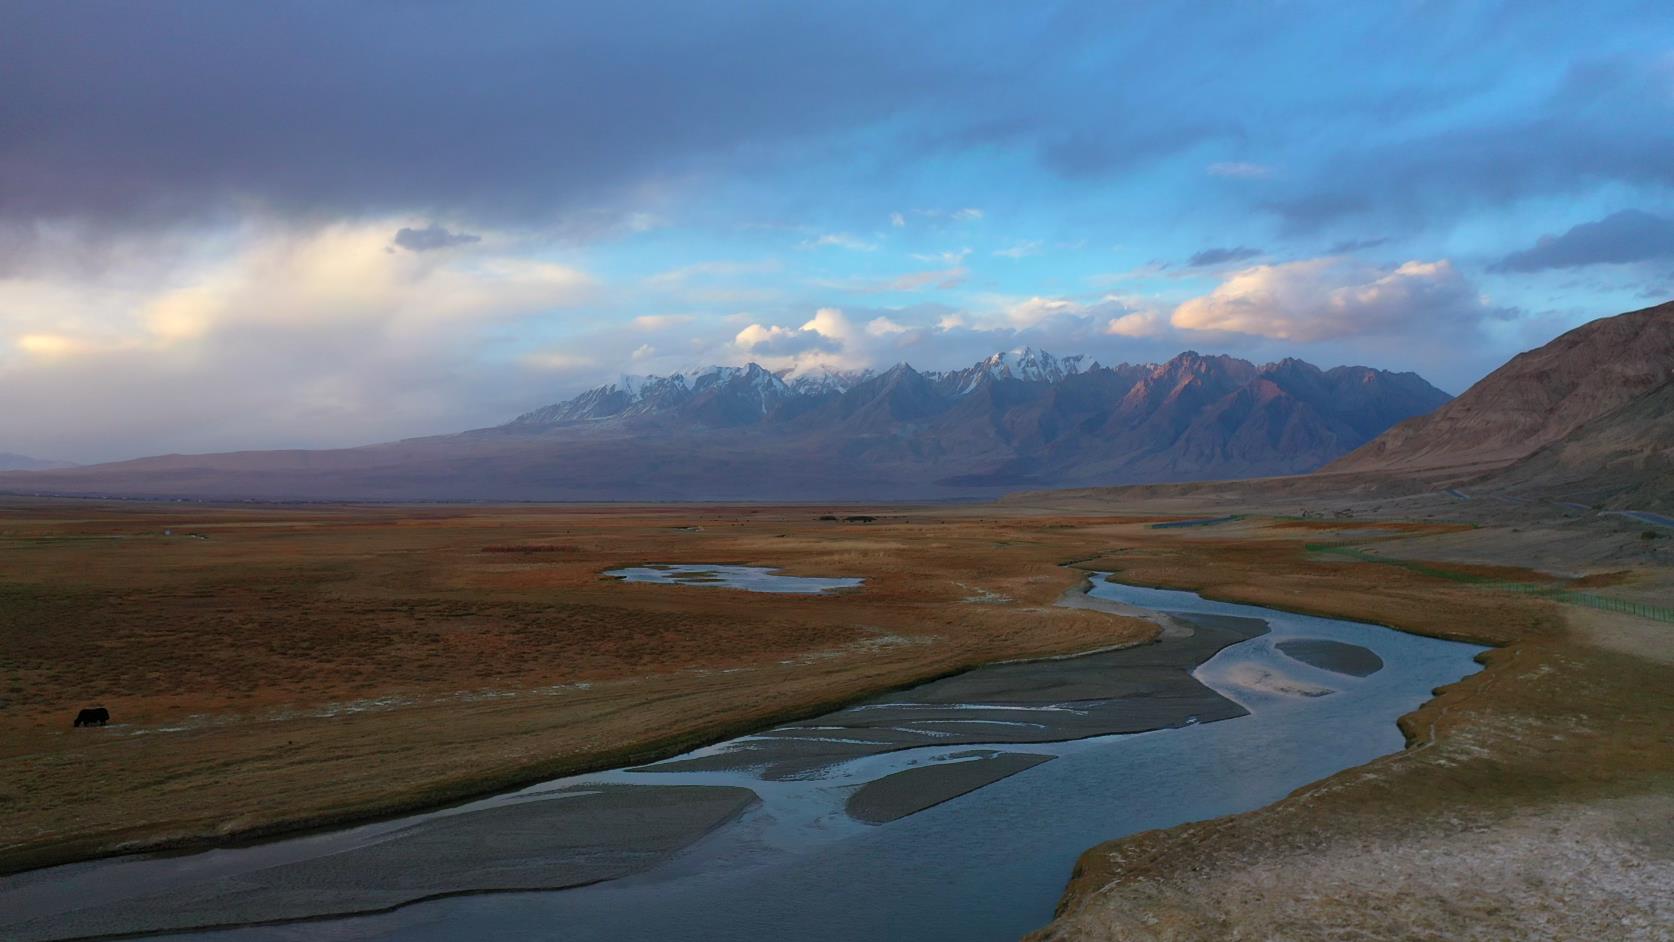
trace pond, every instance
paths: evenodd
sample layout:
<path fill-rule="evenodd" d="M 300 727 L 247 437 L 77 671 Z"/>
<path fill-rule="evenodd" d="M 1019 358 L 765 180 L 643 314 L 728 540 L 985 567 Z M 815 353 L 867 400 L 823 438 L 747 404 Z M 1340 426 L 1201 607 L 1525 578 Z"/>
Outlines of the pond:
<path fill-rule="evenodd" d="M 864 580 L 857 578 L 830 578 L 781 575 L 779 569 L 771 567 L 709 564 L 652 564 L 647 566 L 627 567 L 606 571 L 604 575 L 625 581 L 737 589 L 757 592 L 795 594 L 822 594 L 860 586 Z"/>

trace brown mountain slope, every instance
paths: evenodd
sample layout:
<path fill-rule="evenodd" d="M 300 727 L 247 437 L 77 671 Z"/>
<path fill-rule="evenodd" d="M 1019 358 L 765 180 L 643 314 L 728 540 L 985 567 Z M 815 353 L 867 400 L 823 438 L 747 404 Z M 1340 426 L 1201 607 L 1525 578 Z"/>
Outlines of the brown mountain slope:
<path fill-rule="evenodd" d="M 1588 422 L 1622 408 L 1674 378 L 1674 301 L 1651 308 L 1594 321 L 1564 334 L 1540 348 L 1520 354 L 1435 412 L 1398 424 L 1374 440 L 1324 468 L 1326 472 L 1414 472 L 1476 466 L 1484 469 L 1509 464 L 1561 439 Z"/>
<path fill-rule="evenodd" d="M 1614 412 L 1590 422 L 1559 441 L 1546 446 L 1508 468 L 1483 478 L 1482 486 L 1509 493 L 1556 498 L 1615 508 L 1667 513 L 1674 512 L 1674 383 L 1669 383 Z"/>

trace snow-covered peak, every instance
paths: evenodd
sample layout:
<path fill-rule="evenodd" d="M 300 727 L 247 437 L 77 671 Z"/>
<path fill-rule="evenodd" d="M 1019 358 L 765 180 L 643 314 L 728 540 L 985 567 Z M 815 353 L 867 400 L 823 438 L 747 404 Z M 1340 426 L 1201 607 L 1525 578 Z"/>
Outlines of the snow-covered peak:
<path fill-rule="evenodd" d="M 871 370 L 845 371 L 834 370 L 822 365 L 788 376 L 788 387 L 794 393 L 801 395 L 817 395 L 840 394 L 845 392 L 874 375 Z"/>
<path fill-rule="evenodd" d="M 1059 358 L 1046 351 L 1038 351 L 1029 346 L 1014 350 L 997 352 L 959 374 L 964 378 L 959 391 L 961 395 L 974 390 L 985 378 L 1018 380 L 1028 382 L 1057 383 L 1066 377 L 1082 372 L 1086 357 L 1081 355 Z"/>

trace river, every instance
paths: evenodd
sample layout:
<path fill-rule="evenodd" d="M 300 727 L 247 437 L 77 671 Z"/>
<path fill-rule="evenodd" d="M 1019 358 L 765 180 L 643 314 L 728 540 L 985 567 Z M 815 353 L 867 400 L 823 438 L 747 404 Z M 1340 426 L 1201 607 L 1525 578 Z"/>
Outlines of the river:
<path fill-rule="evenodd" d="M 1255 809 L 1307 784 L 1403 747 L 1395 719 L 1428 699 L 1433 689 L 1474 672 L 1480 648 L 1362 624 L 1205 600 L 1191 593 L 1125 586 L 1094 578 L 1092 597 L 1184 617 L 1182 635 L 1147 648 L 989 668 L 703 750 L 642 770 L 617 770 L 565 779 L 425 816 L 259 846 L 183 856 L 130 858 L 61 867 L 0 881 L 0 934 L 19 939 L 55 939 L 156 927 L 258 922 L 307 912 L 395 907 L 382 913 L 157 936 L 195 940 L 716 939 L 1013 939 L 1048 922 L 1078 855 L 1094 844 L 1136 832 Z M 599 825 L 567 844 L 568 861 L 542 848 L 549 885 L 601 881 L 557 891 L 472 893 L 473 884 L 448 882 L 450 867 L 481 876 L 481 887 L 531 885 L 515 867 L 498 883 L 484 875 L 528 840 L 549 840 L 579 815 L 583 808 Z M 686 817 L 660 825 L 645 805 L 664 800 L 694 804 Z M 393 896 L 354 890 L 358 880 L 403 881 L 402 866 L 414 874 Z M 1161 655 L 1194 644 L 1200 649 L 1184 667 L 1171 667 Z M 601 846 L 598 837 L 618 832 L 621 846 Z M 454 855 L 449 834 L 467 834 Z"/>

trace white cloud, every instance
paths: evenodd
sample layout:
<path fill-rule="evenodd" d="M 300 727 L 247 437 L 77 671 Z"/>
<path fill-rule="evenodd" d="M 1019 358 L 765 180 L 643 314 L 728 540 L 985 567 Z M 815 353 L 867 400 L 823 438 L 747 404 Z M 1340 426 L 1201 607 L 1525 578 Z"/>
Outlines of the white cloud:
<path fill-rule="evenodd" d="M 539 369 L 557 372 L 569 372 L 582 370 L 595 366 L 595 361 L 588 356 L 560 350 L 534 352 L 522 358 L 526 364 Z"/>
<path fill-rule="evenodd" d="M 889 217 L 891 225 L 896 228 L 902 228 L 906 226 L 906 219 L 903 213 L 899 212 L 892 212 Z"/>
<path fill-rule="evenodd" d="M 806 331 L 810 331 L 832 340 L 843 340 L 853 336 L 854 330 L 841 310 L 834 308 L 822 308 L 817 310 L 814 316 L 799 329 Z"/>
<path fill-rule="evenodd" d="M 951 289 L 959 286 L 969 274 L 968 269 L 962 267 L 911 272 L 884 278 L 821 279 L 813 282 L 814 286 L 848 292 L 863 293 L 889 293 L 921 291 L 928 288 Z"/>
<path fill-rule="evenodd" d="M 780 270 L 781 264 L 776 258 L 753 261 L 741 261 L 723 260 L 698 263 L 667 270 L 650 276 L 645 279 L 646 286 L 657 288 L 677 288 L 693 280 L 770 273 Z"/>
<path fill-rule="evenodd" d="M 484 378 L 480 358 L 497 333 L 531 319 L 551 323 L 554 314 L 595 297 L 598 285 L 584 271 L 549 260 L 494 256 L 489 239 L 433 252 L 389 251 L 389 235 L 407 220 L 374 220 L 305 230 L 252 228 L 201 235 L 200 244 L 216 254 L 153 256 L 139 246 L 112 254 L 119 262 L 94 275 L 63 272 L 0 279 L 0 398 L 41 405 L 0 415 L 0 439 L 19 451 L 33 448 L 84 461 L 161 452 L 261 446 L 351 444 L 474 424 L 511 406 L 512 388 L 525 381 L 516 352 L 499 354 L 514 365 Z"/>
<path fill-rule="evenodd" d="M 1083 306 L 1072 300 L 1060 298 L 1032 297 L 1010 305 L 1005 312 L 1007 318 L 1011 323 L 1020 327 L 1032 326 L 1050 318 L 1062 315 L 1080 313 Z"/>
<path fill-rule="evenodd" d="M 852 251 L 870 252 L 875 250 L 879 247 L 877 243 L 846 233 L 839 232 L 823 234 L 811 240 L 803 241 L 803 248 L 813 248 L 834 247 Z"/>
<path fill-rule="evenodd" d="M 668 314 L 660 315 L 643 315 L 635 317 L 631 322 L 632 329 L 644 332 L 656 332 L 692 323 L 696 318 L 690 315 Z"/>
<path fill-rule="evenodd" d="M 1410 261 L 1390 270 L 1343 257 L 1326 257 L 1273 265 L 1256 266 L 1232 274 L 1210 294 L 1186 301 L 1173 311 L 1173 326 L 1198 331 L 1224 331 L 1291 341 L 1310 342 L 1469 325 L 1496 313 L 1448 261 Z"/>
<path fill-rule="evenodd" d="M 1149 337 L 1156 336 L 1162 332 L 1163 320 L 1161 316 L 1151 310 L 1118 315 L 1107 322 L 1104 333 L 1111 335 L 1130 337 Z"/>
<path fill-rule="evenodd" d="M 992 254 L 996 256 L 1018 259 L 1039 254 L 1042 249 L 1042 245 L 1039 241 L 1025 240 L 1014 244 L 1006 248 L 994 251 Z"/>
<path fill-rule="evenodd" d="M 971 253 L 971 249 L 967 247 L 955 250 L 949 250 L 933 253 L 914 253 L 911 257 L 916 260 L 933 263 L 938 263 L 952 267 L 960 266 Z"/>
<path fill-rule="evenodd" d="M 981 209 L 975 208 L 964 208 L 953 211 L 950 216 L 954 221 L 967 222 L 979 221 L 983 219 L 985 214 Z"/>

